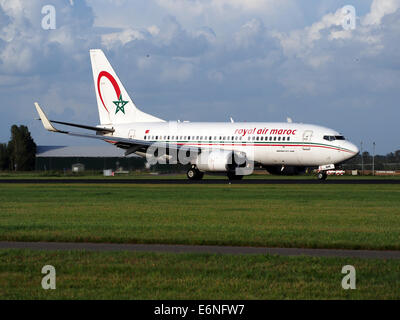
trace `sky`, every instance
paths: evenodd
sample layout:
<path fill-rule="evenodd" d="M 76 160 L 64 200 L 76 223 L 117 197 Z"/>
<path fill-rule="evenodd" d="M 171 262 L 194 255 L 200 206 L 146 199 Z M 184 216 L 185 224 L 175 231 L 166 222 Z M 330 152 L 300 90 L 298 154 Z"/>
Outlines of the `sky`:
<path fill-rule="evenodd" d="M 38 101 L 50 119 L 94 125 L 99 121 L 89 56 L 89 48 L 102 48 L 129 93 L 141 110 L 166 120 L 215 121 L 255 121 L 270 122 L 285 121 L 288 116 L 295 122 L 318 124 L 337 130 L 359 146 L 363 140 L 363 149 L 372 152 L 372 143 L 376 141 L 376 153 L 384 154 L 400 149 L 399 134 L 400 120 L 400 0 L 359 0 L 353 1 L 321 0 L 133 0 L 0 0 L 0 95 L 1 99 L 0 142 L 8 142 L 11 124 L 27 124 L 37 145 L 98 145 L 102 142 L 50 133 L 44 130 L 37 118 L 33 102 Z M 355 28 L 345 27 L 342 8 L 347 5 L 354 6 L 356 15 Z M 47 4 L 55 8 L 55 29 L 43 29 L 43 22 L 49 22 Z"/>

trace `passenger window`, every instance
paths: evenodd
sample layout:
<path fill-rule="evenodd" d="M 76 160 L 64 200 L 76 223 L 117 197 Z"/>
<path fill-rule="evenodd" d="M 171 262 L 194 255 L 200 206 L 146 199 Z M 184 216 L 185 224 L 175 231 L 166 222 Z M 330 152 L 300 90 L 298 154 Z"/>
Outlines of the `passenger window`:
<path fill-rule="evenodd" d="M 277 137 L 275 135 L 274 140 L 275 142 L 277 138 Z"/>
<path fill-rule="evenodd" d="M 271 137 L 270 135 L 269 140 L 272 141 L 272 136 Z"/>
<path fill-rule="evenodd" d="M 263 137 L 261 137 L 260 140 L 263 141 Z"/>
<path fill-rule="evenodd" d="M 282 141 L 285 141 L 285 137 L 282 137 Z"/>
<path fill-rule="evenodd" d="M 280 135 L 278 138 L 278 141 L 282 140 L 281 139 Z"/>
<path fill-rule="evenodd" d="M 287 141 L 290 141 L 290 137 L 287 137 Z"/>

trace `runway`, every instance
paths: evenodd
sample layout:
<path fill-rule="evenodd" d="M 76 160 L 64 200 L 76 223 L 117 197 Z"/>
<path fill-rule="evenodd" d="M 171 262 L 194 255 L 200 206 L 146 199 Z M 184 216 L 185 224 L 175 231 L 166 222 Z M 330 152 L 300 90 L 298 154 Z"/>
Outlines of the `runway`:
<path fill-rule="evenodd" d="M 400 259 L 400 251 L 359 250 L 325 249 L 284 248 L 254 247 L 215 246 L 203 245 L 187 245 L 153 244 L 120 244 L 104 243 L 44 242 L 8 242 L 0 241 L 0 249 L 20 249 L 43 250 L 74 250 L 97 251 L 105 252 L 110 251 L 154 252 L 167 253 L 197 253 L 241 255 L 252 254 L 263 254 L 289 256 L 333 257 L 352 258 L 394 259 Z"/>
<path fill-rule="evenodd" d="M 249 179 L 228 181 L 228 179 L 207 179 L 196 181 L 185 179 L 171 179 L 165 178 L 161 179 L 157 178 L 151 179 L 62 179 L 0 179 L 0 183 L 7 184 L 317 184 L 321 185 L 334 184 L 400 184 L 400 179 L 329 179 L 325 181 L 320 181 L 316 179 Z"/>

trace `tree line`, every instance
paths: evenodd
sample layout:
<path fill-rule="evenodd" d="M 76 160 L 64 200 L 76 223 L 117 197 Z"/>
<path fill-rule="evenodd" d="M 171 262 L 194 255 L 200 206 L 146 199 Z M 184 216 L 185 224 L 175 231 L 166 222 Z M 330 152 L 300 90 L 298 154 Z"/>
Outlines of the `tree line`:
<path fill-rule="evenodd" d="M 25 171 L 34 170 L 35 168 L 36 145 L 27 127 L 23 125 L 18 126 L 14 124 L 11 128 L 11 138 L 9 142 L 0 144 L 0 170 Z"/>
<path fill-rule="evenodd" d="M 400 170 L 400 150 L 397 151 L 389 153 L 385 155 L 377 155 L 373 156 L 368 152 L 366 151 L 349 160 L 345 162 L 345 168 L 361 169 L 362 164 L 365 169 L 372 170 L 372 165 L 373 161 L 375 170 Z"/>

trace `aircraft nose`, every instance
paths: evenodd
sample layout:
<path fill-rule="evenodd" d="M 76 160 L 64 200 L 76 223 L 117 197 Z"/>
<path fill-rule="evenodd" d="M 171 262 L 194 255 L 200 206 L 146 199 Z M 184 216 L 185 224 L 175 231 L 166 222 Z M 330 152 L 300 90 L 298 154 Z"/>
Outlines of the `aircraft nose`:
<path fill-rule="evenodd" d="M 355 156 L 359 154 L 360 150 L 359 149 L 355 144 L 351 143 L 351 147 L 350 150 L 355 153 Z"/>
<path fill-rule="evenodd" d="M 349 158 L 349 159 L 354 157 L 358 155 L 359 153 L 359 148 L 354 144 L 350 142 L 349 143 L 348 148 L 352 153 Z"/>

